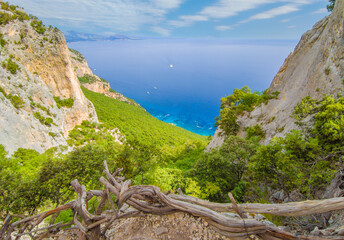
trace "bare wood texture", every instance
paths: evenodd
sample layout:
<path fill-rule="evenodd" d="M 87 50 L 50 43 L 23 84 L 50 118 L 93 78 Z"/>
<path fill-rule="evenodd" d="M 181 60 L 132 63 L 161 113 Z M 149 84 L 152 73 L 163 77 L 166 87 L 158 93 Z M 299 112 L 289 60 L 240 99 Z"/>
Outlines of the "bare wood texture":
<path fill-rule="evenodd" d="M 9 215 L 7 215 L 0 230 L 0 239 L 3 239 L 6 231 L 9 226 L 10 222 L 12 219 L 13 218 Z"/>
<path fill-rule="evenodd" d="M 302 216 L 314 214 L 324 213 L 332 211 L 344 209 L 344 197 L 335 198 L 320 200 L 311 200 L 298 202 L 294 202 L 281 204 L 264 204 L 254 203 L 240 204 L 240 209 L 245 212 L 265 214 L 269 214 L 279 216 Z M 185 195 L 170 194 L 169 197 L 173 199 L 182 201 L 206 207 L 215 211 L 224 212 L 236 212 L 235 208 L 233 204 L 215 203 L 193 197 Z"/>

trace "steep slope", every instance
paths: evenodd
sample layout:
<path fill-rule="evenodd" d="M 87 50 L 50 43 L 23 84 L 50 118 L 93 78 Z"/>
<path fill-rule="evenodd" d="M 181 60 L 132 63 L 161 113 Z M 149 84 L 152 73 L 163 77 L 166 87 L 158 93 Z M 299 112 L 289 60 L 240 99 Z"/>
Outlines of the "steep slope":
<path fill-rule="evenodd" d="M 0 144 L 4 145 L 7 151 L 11 153 L 20 147 L 25 148 L 31 148 L 41 152 L 51 147 L 66 144 L 65 139 L 69 131 L 84 120 L 98 121 L 92 104 L 85 98 L 76 75 L 73 70 L 70 55 L 62 32 L 57 29 L 43 27 L 41 22 L 34 18 L 29 16 L 20 9 L 1 2 L 0 23 L 1 43 L 0 70 L 1 86 L 0 101 Z"/>
<path fill-rule="evenodd" d="M 140 106 L 134 100 L 130 99 L 119 93 L 110 88 L 110 83 L 94 74 L 89 67 L 87 62 L 85 58 L 82 54 L 77 51 L 73 49 L 69 49 L 70 51 L 71 59 L 73 67 L 75 73 L 79 79 L 81 85 L 87 89 L 91 91 L 99 93 L 104 95 L 127 103 L 133 105 Z"/>
<path fill-rule="evenodd" d="M 245 136 L 244 128 L 258 124 L 260 124 L 263 129 L 266 133 L 264 143 L 268 143 L 274 136 L 283 136 L 292 129 L 298 128 L 294 123 L 294 119 L 290 117 L 296 104 L 303 98 L 307 96 L 318 99 L 325 94 L 335 95 L 343 92 L 344 82 L 343 83 L 344 71 L 344 35 L 343 31 L 344 11 L 344 1 L 336 1 L 336 5 L 332 14 L 315 24 L 313 29 L 304 34 L 293 52 L 287 58 L 272 82 L 269 88 L 270 92 L 280 91 L 278 99 L 269 100 L 268 104 L 259 106 L 251 112 L 239 117 L 238 122 L 240 126 L 239 135 Z M 213 139 L 207 148 L 209 150 L 222 144 L 225 138 L 220 135 L 221 130 L 218 128 Z"/>

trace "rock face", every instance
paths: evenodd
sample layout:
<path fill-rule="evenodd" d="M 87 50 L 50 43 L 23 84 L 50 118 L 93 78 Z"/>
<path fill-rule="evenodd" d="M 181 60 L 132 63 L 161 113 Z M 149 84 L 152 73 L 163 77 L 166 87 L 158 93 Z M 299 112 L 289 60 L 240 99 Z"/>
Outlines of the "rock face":
<path fill-rule="evenodd" d="M 200 218 L 196 218 L 190 215 L 182 213 L 177 213 L 165 216 L 147 215 L 147 216 L 114 221 L 113 227 L 109 232 L 107 239 L 114 240 L 119 240 L 124 239 L 131 240 L 135 239 L 148 240 L 168 239 L 175 240 L 185 240 L 202 239 L 206 240 L 217 239 L 219 240 L 224 239 L 229 240 L 229 238 L 218 233 L 205 221 Z"/>
<path fill-rule="evenodd" d="M 85 77 L 87 78 L 87 82 L 81 82 L 82 86 L 94 92 L 96 92 L 104 95 L 127 103 L 133 105 L 139 105 L 134 101 L 115 91 L 111 89 L 110 84 L 110 83 L 105 80 L 98 77 L 97 75 L 93 74 L 92 70 L 90 69 L 86 60 L 81 54 L 82 53 L 77 52 L 76 50 L 70 49 L 70 53 L 74 72 L 79 78 Z"/>
<path fill-rule="evenodd" d="M 244 136 L 245 132 L 242 130 L 246 127 L 260 124 L 266 133 L 266 137 L 263 143 L 266 144 L 275 136 L 283 136 L 292 129 L 298 129 L 294 123 L 294 119 L 290 117 L 296 104 L 303 98 L 307 96 L 314 98 L 319 99 L 325 94 L 335 95 L 342 92 L 344 87 L 344 35 L 343 31 L 344 13 L 344 1 L 336 1 L 335 7 L 332 14 L 315 24 L 313 29 L 304 34 L 293 52 L 287 58 L 272 82 L 269 88 L 270 92 L 280 91 L 279 99 L 270 100 L 268 104 L 259 106 L 251 112 L 239 117 L 238 122 L 240 126 L 239 136 Z M 208 150 L 222 144 L 224 138 L 219 135 L 219 130 L 208 147 Z"/>
<path fill-rule="evenodd" d="M 73 68 L 69 52 L 63 34 L 58 29 L 46 28 L 44 33 L 40 33 L 31 25 L 33 20 L 23 20 L 15 19 L 4 25 L 0 26 L 0 32 L 5 43 L 1 48 L 0 86 L 2 90 L 0 94 L 0 144 L 4 145 L 9 154 L 19 148 L 31 148 L 41 152 L 51 147 L 67 144 L 65 140 L 69 131 L 84 120 L 97 121 L 97 117 L 92 103 L 86 99 L 81 90 L 79 82 Z M 58 106 L 57 102 L 58 98 L 72 101 L 72 106 Z M 11 11 L 0 10 L 11 15 Z M 13 70 L 13 63 L 17 65 L 16 70 Z"/>

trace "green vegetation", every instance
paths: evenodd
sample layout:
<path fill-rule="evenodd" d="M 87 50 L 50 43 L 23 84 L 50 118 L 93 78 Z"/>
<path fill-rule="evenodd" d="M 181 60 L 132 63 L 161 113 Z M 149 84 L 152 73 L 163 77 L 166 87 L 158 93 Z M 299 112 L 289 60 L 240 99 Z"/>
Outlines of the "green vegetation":
<path fill-rule="evenodd" d="M 334 8 L 335 2 L 335 0 L 329 0 L 329 4 L 327 6 L 327 10 L 330 12 L 332 12 Z"/>
<path fill-rule="evenodd" d="M 190 141 L 193 142 L 200 142 L 203 146 L 206 141 L 206 137 L 200 136 L 178 127 L 176 127 L 161 121 L 153 117 L 146 111 L 142 108 L 125 103 L 88 90 L 86 88 L 82 88 L 85 95 L 94 105 L 99 119 L 102 122 L 107 126 L 111 128 L 117 127 L 126 137 L 130 141 L 136 140 L 142 143 L 148 142 L 157 146 L 165 146 L 163 145 L 174 146 L 184 144 Z"/>
<path fill-rule="evenodd" d="M 265 133 L 262 128 L 259 124 L 256 124 L 256 125 L 248 127 L 246 130 L 246 138 L 249 139 L 254 138 L 252 137 L 257 137 L 259 140 L 265 137 Z"/>
<path fill-rule="evenodd" d="M 30 106 L 33 108 L 37 107 L 38 108 L 45 112 L 47 115 L 51 116 L 55 116 L 55 114 L 52 114 L 49 109 L 49 108 L 46 107 L 41 105 L 41 104 L 33 102 L 34 101 L 30 98 L 29 97 L 30 101 Z"/>
<path fill-rule="evenodd" d="M 73 56 L 72 58 L 80 62 L 81 63 L 85 60 L 84 56 L 79 52 L 77 50 L 70 48 L 69 47 L 70 53 L 71 51 L 74 55 L 75 53 L 75 57 Z"/>
<path fill-rule="evenodd" d="M 253 201 L 266 198 L 269 192 L 279 191 L 283 190 L 287 196 L 296 192 L 301 198 L 313 199 L 326 188 L 336 172 L 342 167 L 341 159 L 344 152 L 343 144 L 344 140 L 344 98 L 340 95 L 335 98 L 326 95 L 319 101 L 306 97 L 295 107 L 293 114 L 297 124 L 302 128 L 298 131 L 294 130 L 286 134 L 286 136 L 273 138 L 268 145 L 259 145 L 259 140 L 265 135 L 259 125 L 252 126 L 246 129 L 248 138 L 244 139 L 236 136 L 230 135 L 222 146 L 206 154 L 198 161 L 193 170 L 203 191 L 210 194 L 208 198 L 217 201 L 227 201 L 226 192 L 233 191 L 238 199 L 245 201 Z M 225 172 L 230 173 L 228 178 Z M 243 159 L 238 160 L 238 156 Z"/>
<path fill-rule="evenodd" d="M 32 20 L 31 24 L 30 24 L 35 31 L 40 34 L 44 34 L 46 30 L 46 28 L 43 24 L 42 21 L 40 21 L 36 19 L 35 19 L 33 20 Z"/>
<path fill-rule="evenodd" d="M 17 109 L 21 108 L 23 107 L 25 103 L 22 99 L 22 98 L 16 95 L 8 94 L 7 95 L 3 88 L 0 87 L 0 91 L 6 98 L 10 100 L 11 104 Z"/>
<path fill-rule="evenodd" d="M 81 84 L 82 83 L 89 83 L 89 84 L 99 81 L 99 79 L 102 80 L 100 81 L 106 82 L 107 82 L 107 81 L 101 78 L 97 78 L 94 76 L 87 74 L 86 74 L 82 77 L 78 77 L 78 78 Z"/>
<path fill-rule="evenodd" d="M 216 124 L 223 130 L 226 135 L 235 135 L 239 129 L 239 125 L 237 121 L 238 116 L 245 112 L 250 112 L 256 107 L 263 103 L 265 104 L 271 99 L 277 98 L 280 92 L 269 93 L 267 90 L 262 93 L 258 92 L 254 92 L 252 93 L 250 89 L 246 86 L 242 88 L 234 90 L 233 94 L 221 99 L 220 116 L 216 120 Z"/>
<path fill-rule="evenodd" d="M 23 107 L 25 102 L 22 99 L 22 98 L 16 95 L 14 95 L 8 94 L 7 97 L 11 102 L 14 107 L 18 109 Z"/>
<path fill-rule="evenodd" d="M 1 6 L 1 9 L 7 11 L 11 12 L 12 13 L 4 12 L 0 12 L 0 25 L 5 25 L 9 23 L 11 21 L 18 19 L 19 21 L 30 20 L 30 17 L 24 12 L 20 10 L 17 10 L 17 6 L 11 5 L 9 3 L 5 2 L 0 2 Z"/>
<path fill-rule="evenodd" d="M 0 34 L 0 46 L 3 47 L 7 44 L 7 41 L 3 39 L 3 34 Z"/>
<path fill-rule="evenodd" d="M 242 180 L 244 172 L 246 172 L 249 163 L 256 152 L 258 147 L 257 141 L 250 140 L 246 140 L 236 136 L 230 136 L 221 147 L 203 155 L 197 162 L 193 168 L 192 175 L 196 178 L 199 185 L 201 186 L 202 192 L 206 193 L 206 198 L 213 201 L 224 202 L 228 201 L 228 197 L 227 193 L 231 191 L 235 195 L 236 199 L 242 201 L 245 191 L 243 188 Z"/>
<path fill-rule="evenodd" d="M 64 107 L 68 108 L 72 108 L 74 104 L 74 100 L 73 98 L 61 99 L 60 97 L 54 96 L 54 99 L 56 103 L 58 108 Z"/>
<path fill-rule="evenodd" d="M 49 117 L 46 118 L 43 116 L 38 112 L 34 112 L 33 116 L 40 121 L 40 123 L 48 126 L 52 126 L 50 125 L 53 124 L 53 119 Z"/>
<path fill-rule="evenodd" d="M 13 61 L 11 57 L 6 61 L 3 61 L 2 63 L 2 67 L 8 71 L 10 71 L 11 74 L 16 74 L 20 69 L 19 65 Z"/>

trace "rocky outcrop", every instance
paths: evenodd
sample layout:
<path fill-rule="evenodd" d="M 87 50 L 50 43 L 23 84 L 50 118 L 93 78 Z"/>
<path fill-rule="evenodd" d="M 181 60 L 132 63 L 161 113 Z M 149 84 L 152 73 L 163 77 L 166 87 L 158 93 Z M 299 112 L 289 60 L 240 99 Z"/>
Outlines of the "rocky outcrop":
<path fill-rule="evenodd" d="M 115 91 L 110 88 L 110 83 L 94 74 L 91 69 L 90 69 L 86 60 L 82 54 L 73 49 L 70 49 L 70 54 L 72 61 L 74 72 L 79 78 L 84 78 L 84 81 L 80 81 L 83 87 L 91 91 L 99 93 L 104 95 L 127 103 L 133 105 L 140 106 L 135 101 L 126 97 L 122 94 Z"/>
<path fill-rule="evenodd" d="M 280 91 L 278 99 L 269 100 L 268 104 L 259 106 L 250 113 L 247 113 L 237 119 L 240 126 L 239 136 L 245 136 L 244 128 L 260 124 L 266 133 L 266 137 L 263 143 L 266 144 L 275 136 L 283 136 L 292 129 L 298 128 L 294 123 L 294 119 L 290 117 L 296 104 L 303 98 L 307 96 L 314 98 L 319 99 L 325 94 L 335 95 L 342 92 L 344 88 L 344 84 L 343 80 L 344 74 L 344 35 L 343 31 L 344 13 L 344 1 L 336 1 L 336 5 L 332 14 L 315 24 L 313 29 L 304 34 L 293 52 L 287 58 L 272 82 L 269 88 L 270 92 Z M 223 142 L 223 138 L 217 133 L 210 144 L 208 150 L 217 146 Z"/>
<path fill-rule="evenodd" d="M 128 239 L 156 240 L 161 239 L 173 239 L 177 240 L 181 239 L 185 240 L 202 239 L 206 240 L 217 239 L 229 239 L 229 238 L 217 232 L 205 221 L 201 218 L 196 218 L 188 214 L 182 213 L 177 213 L 164 216 L 148 215 L 144 217 L 133 218 L 122 220 L 116 220 L 113 225 L 114 226 L 109 232 L 107 239 L 113 240 Z"/>
<path fill-rule="evenodd" d="M 7 151 L 11 153 L 20 147 L 34 149 L 40 152 L 52 147 L 66 144 L 65 139 L 70 131 L 84 120 L 97 121 L 97 117 L 92 103 L 85 98 L 76 75 L 74 72 L 69 52 L 62 32 L 51 27 L 38 29 L 34 27 L 33 21 L 39 22 L 35 19 L 23 20 L 16 19 L 0 26 L 0 32 L 4 43 L 1 49 L 0 86 L 2 90 L 0 94 L 0 144 L 4 145 Z M 69 106 L 62 104 L 57 101 L 69 98 Z M 0 10 L 9 14 L 14 14 L 10 11 Z"/>

